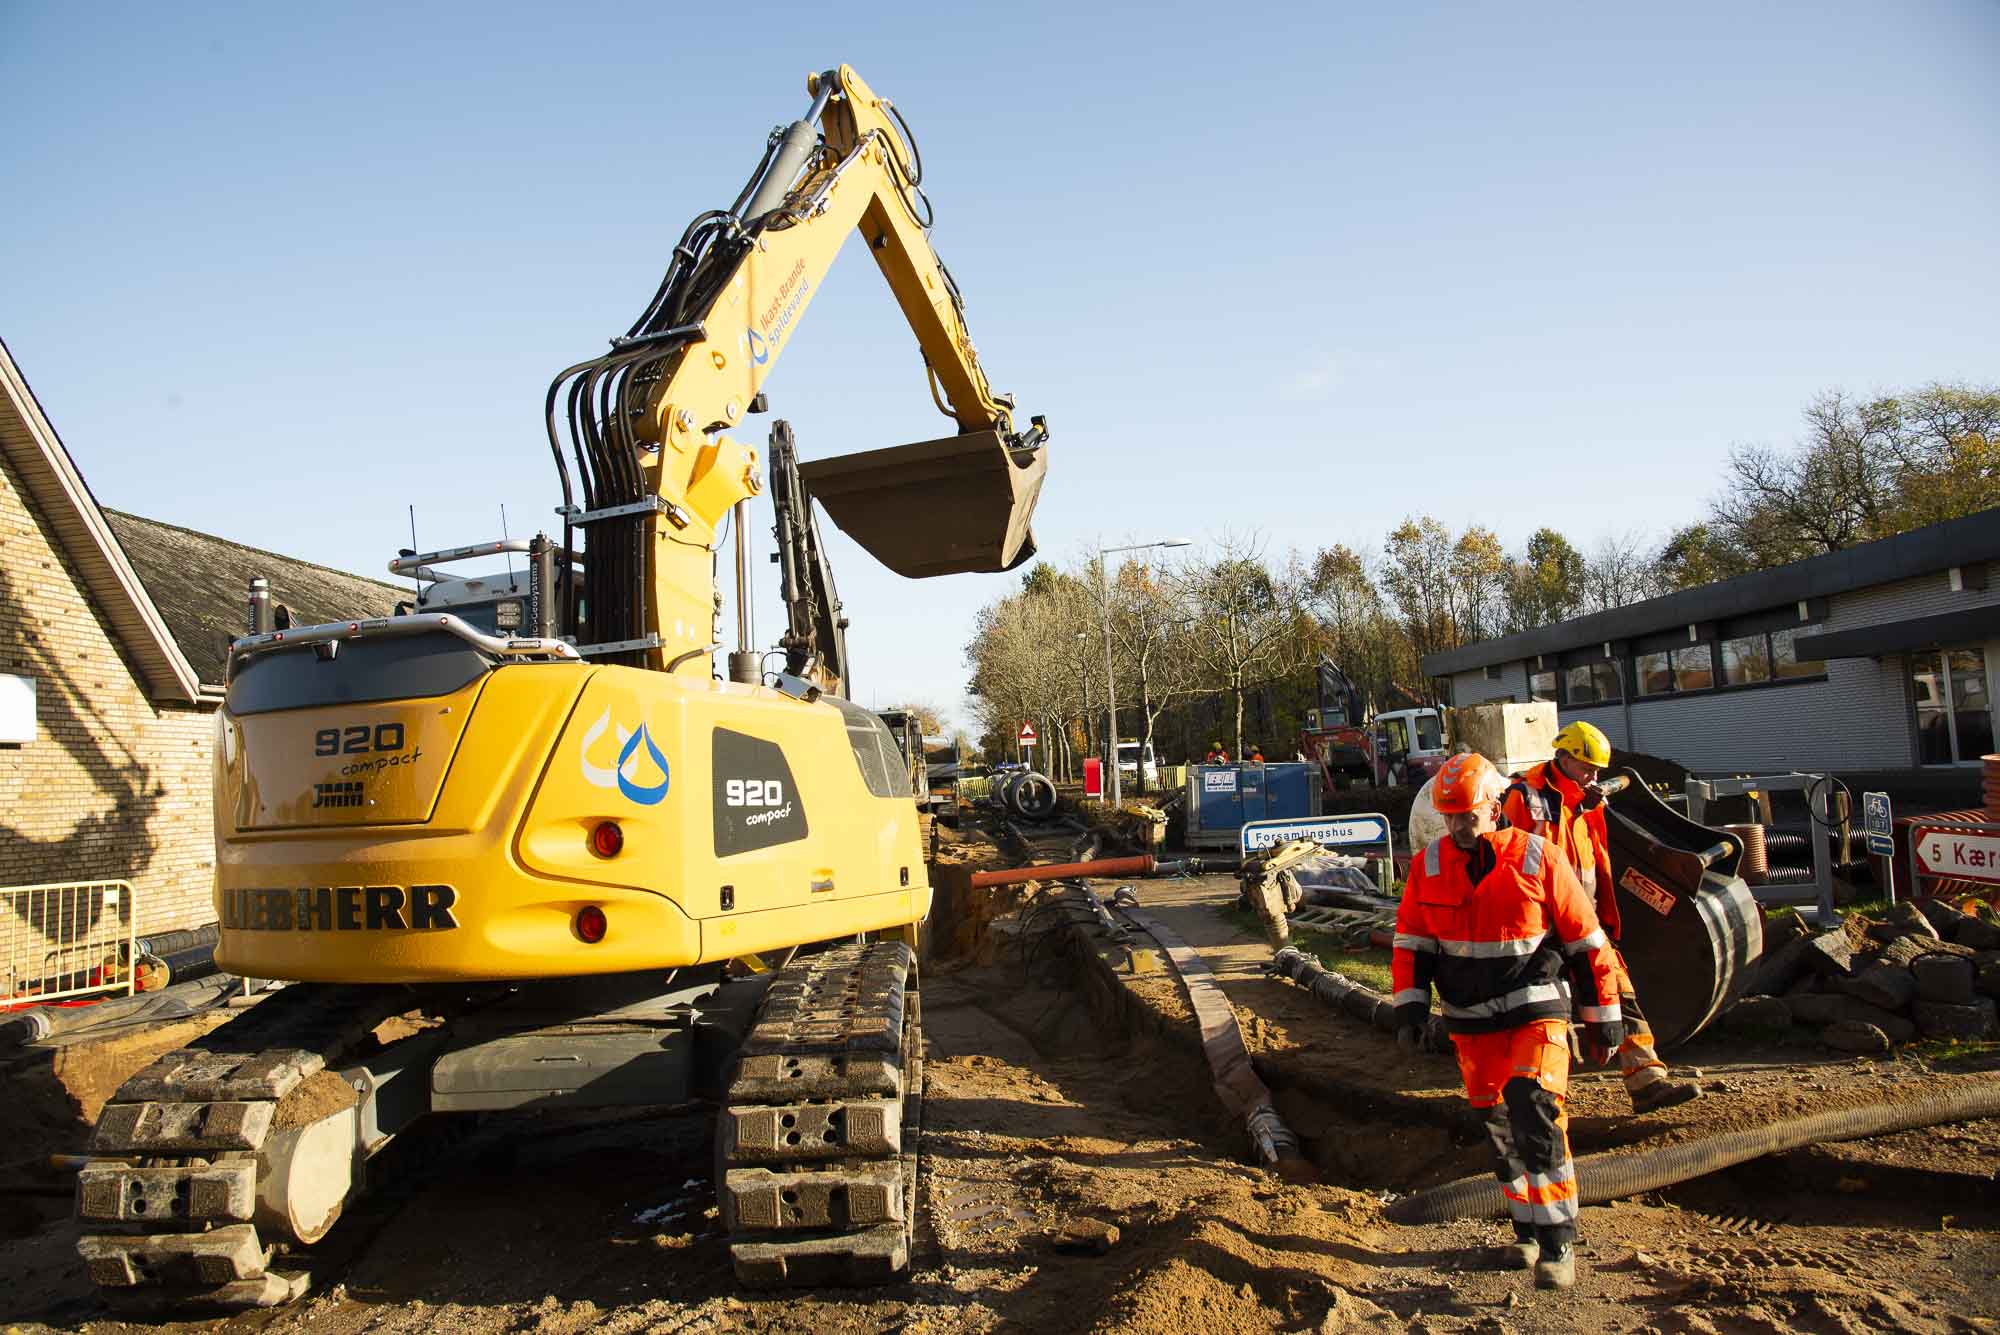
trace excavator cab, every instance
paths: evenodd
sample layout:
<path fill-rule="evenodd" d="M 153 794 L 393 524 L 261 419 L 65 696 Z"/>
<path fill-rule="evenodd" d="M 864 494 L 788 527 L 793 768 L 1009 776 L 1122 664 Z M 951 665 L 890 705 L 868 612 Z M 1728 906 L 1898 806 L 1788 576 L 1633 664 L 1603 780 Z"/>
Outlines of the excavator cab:
<path fill-rule="evenodd" d="M 988 430 L 798 464 L 804 485 L 841 530 L 891 570 L 908 578 L 1011 570 L 1029 560 L 1037 549 L 1029 526 L 1047 466 L 1045 420 L 1037 416 L 1015 446 L 998 430 Z"/>

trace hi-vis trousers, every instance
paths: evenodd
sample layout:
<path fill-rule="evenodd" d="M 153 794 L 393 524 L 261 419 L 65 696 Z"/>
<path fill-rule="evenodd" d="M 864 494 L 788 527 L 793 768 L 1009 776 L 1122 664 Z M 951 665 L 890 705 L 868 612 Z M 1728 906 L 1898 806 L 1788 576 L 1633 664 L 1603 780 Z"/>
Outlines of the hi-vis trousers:
<path fill-rule="evenodd" d="M 1490 1034 L 1452 1035 L 1470 1105 L 1488 1110 L 1487 1125 L 1496 1154 L 1496 1171 L 1517 1226 L 1532 1226 L 1547 1242 L 1572 1238 L 1577 1216 L 1577 1186 L 1567 1138 L 1566 1098 L 1570 1055 L 1566 1022 L 1546 1019 Z"/>
<path fill-rule="evenodd" d="M 1624 1036 L 1618 1054 L 1622 1080 L 1629 1094 L 1636 1095 L 1645 1088 L 1668 1078 L 1668 1070 L 1656 1051 L 1654 1037 L 1643 1013 L 1623 957 L 1619 955 L 1616 962 L 1620 976 L 1619 998 L 1624 1028 Z"/>

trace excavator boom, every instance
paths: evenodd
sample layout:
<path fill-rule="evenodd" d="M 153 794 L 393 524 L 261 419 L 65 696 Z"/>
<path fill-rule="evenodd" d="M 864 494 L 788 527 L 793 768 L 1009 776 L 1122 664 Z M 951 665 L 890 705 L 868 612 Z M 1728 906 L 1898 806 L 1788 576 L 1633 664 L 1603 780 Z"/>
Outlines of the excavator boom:
<path fill-rule="evenodd" d="M 549 432 L 565 490 L 565 550 L 577 525 L 589 533 L 583 590 L 565 589 L 562 630 L 596 660 L 701 674 L 715 642 L 713 577 L 708 555 L 726 515 L 763 486 L 757 448 L 735 438 L 845 239 L 857 231 L 888 282 L 918 342 L 936 401 L 959 428 L 953 437 L 800 465 L 801 475 L 839 527 L 891 568 L 910 577 L 1011 568 L 1034 550 L 1028 526 L 1046 464 L 1044 423 L 1017 432 L 1009 399 L 991 389 L 964 323 L 962 297 L 928 242 L 919 157 L 898 113 L 845 65 L 808 79 L 813 107 L 778 136 L 732 208 L 702 215 L 691 224 L 653 301 L 608 354 L 562 371 L 548 393 Z M 583 496 L 572 494 L 571 461 Z"/>

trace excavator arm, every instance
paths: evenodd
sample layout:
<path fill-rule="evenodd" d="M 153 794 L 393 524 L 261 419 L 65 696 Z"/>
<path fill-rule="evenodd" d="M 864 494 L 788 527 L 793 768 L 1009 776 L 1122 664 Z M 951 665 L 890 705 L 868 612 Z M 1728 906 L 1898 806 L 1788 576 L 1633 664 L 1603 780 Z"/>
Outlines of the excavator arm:
<path fill-rule="evenodd" d="M 849 696 L 853 692 L 844 636 L 848 623 L 838 596 L 816 517 L 799 475 L 794 438 L 789 422 L 776 420 L 768 442 L 776 547 L 771 559 L 779 566 L 781 594 L 787 609 L 788 627 L 780 640 L 787 675 L 808 681 L 830 695 Z"/>
<path fill-rule="evenodd" d="M 566 629 L 590 658 L 692 672 L 718 643 L 713 548 L 725 516 L 762 489 L 758 450 L 729 434 L 742 426 L 847 236 L 860 232 L 918 341 L 939 405 L 958 426 L 954 436 L 799 466 L 802 478 L 836 523 L 891 568 L 910 576 L 1011 568 L 1034 550 L 1028 526 L 1046 463 L 1044 424 L 1016 433 L 1010 400 L 991 389 L 966 328 L 960 296 L 928 241 L 916 149 L 894 109 L 846 66 L 809 78 L 812 110 L 777 134 L 732 208 L 702 215 L 690 226 L 652 303 L 609 353 L 561 372 L 548 395 L 549 432 L 563 479 L 566 523 L 587 531 L 585 574 L 561 599 Z M 574 461 L 583 496 L 574 495 L 566 453 Z"/>

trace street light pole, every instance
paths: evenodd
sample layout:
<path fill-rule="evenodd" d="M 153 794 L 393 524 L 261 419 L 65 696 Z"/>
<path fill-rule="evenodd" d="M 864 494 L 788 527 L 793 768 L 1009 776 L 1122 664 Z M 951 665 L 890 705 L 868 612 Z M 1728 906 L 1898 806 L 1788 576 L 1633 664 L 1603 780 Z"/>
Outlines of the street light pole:
<path fill-rule="evenodd" d="M 1098 579 L 1105 651 L 1107 695 L 1107 748 L 1110 772 L 1109 792 L 1111 805 L 1115 808 L 1122 805 L 1122 792 L 1115 696 L 1115 682 L 1109 611 L 1108 583 L 1105 558 L 1111 554 L 1144 549 L 1184 547 L 1191 544 L 1186 540 L 1172 539 L 1098 549 Z M 1143 753 L 1135 757 L 1135 778 L 1144 762 Z"/>

